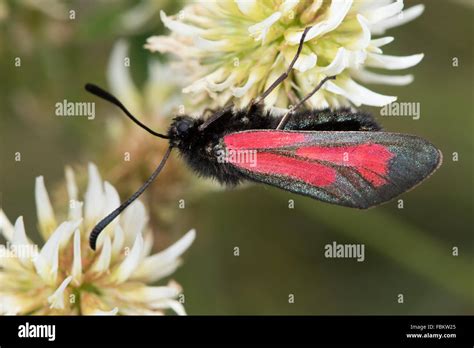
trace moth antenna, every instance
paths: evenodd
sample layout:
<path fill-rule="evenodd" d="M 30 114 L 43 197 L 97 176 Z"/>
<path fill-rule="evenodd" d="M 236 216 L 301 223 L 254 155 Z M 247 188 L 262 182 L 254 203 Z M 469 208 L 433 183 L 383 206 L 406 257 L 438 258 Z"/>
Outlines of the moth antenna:
<path fill-rule="evenodd" d="M 90 246 L 94 251 L 96 248 L 96 244 L 99 234 L 124 210 L 135 200 L 139 197 L 156 178 L 163 168 L 171 152 L 172 148 L 170 145 L 167 150 L 163 158 L 160 163 L 152 174 L 142 186 L 131 196 L 117 208 L 99 222 L 93 229 L 90 234 L 89 241 Z"/>
<path fill-rule="evenodd" d="M 117 106 L 135 123 L 139 126 L 144 129 L 151 134 L 160 138 L 169 139 L 169 137 L 165 135 L 159 133 L 153 130 L 141 122 L 134 116 L 130 113 L 126 107 L 114 96 L 108 92 L 94 84 L 87 83 L 85 86 L 86 91 L 105 100 L 106 100 L 113 104 Z"/>

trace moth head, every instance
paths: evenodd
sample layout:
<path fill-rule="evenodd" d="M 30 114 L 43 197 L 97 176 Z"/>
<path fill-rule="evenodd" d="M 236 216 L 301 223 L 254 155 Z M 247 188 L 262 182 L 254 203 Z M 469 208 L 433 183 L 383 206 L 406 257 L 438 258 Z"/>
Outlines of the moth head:
<path fill-rule="evenodd" d="M 169 129 L 168 134 L 170 141 L 173 146 L 178 146 L 184 141 L 194 136 L 198 131 L 198 127 L 196 119 L 189 116 L 179 116 L 174 118 Z"/>

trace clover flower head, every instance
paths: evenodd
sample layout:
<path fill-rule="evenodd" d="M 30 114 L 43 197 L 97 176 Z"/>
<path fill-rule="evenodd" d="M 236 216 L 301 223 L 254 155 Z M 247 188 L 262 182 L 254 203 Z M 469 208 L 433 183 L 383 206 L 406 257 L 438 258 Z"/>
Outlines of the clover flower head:
<path fill-rule="evenodd" d="M 423 5 L 417 5 L 403 11 L 404 5 L 403 0 L 221 0 L 217 1 L 197 1 L 185 7 L 178 15 L 168 16 L 161 11 L 161 18 L 164 24 L 172 33 L 168 36 L 154 36 L 149 38 L 145 47 L 152 51 L 173 53 L 181 59 L 178 68 L 188 72 L 190 83 L 183 91 L 187 93 L 194 93 L 196 102 L 207 102 L 213 106 L 221 106 L 231 99 L 235 100 L 240 107 L 244 107 L 254 98 L 258 97 L 287 69 L 295 54 L 305 28 L 312 26 L 306 36 L 301 54 L 288 78 L 265 99 L 266 107 L 288 108 L 309 93 L 324 77 L 336 75 L 338 79 L 326 83 L 321 91 L 312 96 L 308 101 L 312 107 L 317 108 L 369 105 L 382 106 L 395 101 L 396 97 L 379 94 L 366 88 L 361 84 L 372 83 L 395 85 L 407 85 L 414 79 L 411 75 L 394 76 L 373 72 L 372 68 L 394 70 L 409 68 L 419 63 L 424 55 L 394 56 L 383 54 L 383 47 L 395 39 L 389 36 L 375 37 L 389 29 L 403 24 L 419 16 L 423 11 Z"/>
<path fill-rule="evenodd" d="M 147 228 L 148 216 L 144 206 L 138 199 L 120 216 L 105 229 L 99 238 L 97 252 L 92 251 L 88 244 L 89 233 L 97 222 L 120 204 L 119 195 L 113 186 L 107 182 L 103 182 L 95 165 L 89 164 L 89 183 L 82 203 L 78 198 L 78 191 L 72 169 L 66 169 L 66 180 L 69 199 L 68 216 L 61 224 L 55 214 L 41 176 L 36 179 L 35 195 L 39 229 L 45 242 L 41 249 L 27 237 L 22 216 L 12 225 L 2 210 L 0 210 L 0 231 L 8 242 L 0 247 L 0 314 L 37 314 L 42 315 L 57 314 L 61 315 L 94 314 L 164 314 L 164 310 L 171 309 L 178 314 L 185 314 L 182 303 L 177 299 L 181 292 L 180 286 L 172 280 L 166 286 L 153 286 L 149 285 L 173 273 L 181 263 L 180 256 L 192 243 L 195 237 L 195 231 L 191 230 L 178 241 L 163 251 L 150 256 L 153 240 L 151 231 Z"/>

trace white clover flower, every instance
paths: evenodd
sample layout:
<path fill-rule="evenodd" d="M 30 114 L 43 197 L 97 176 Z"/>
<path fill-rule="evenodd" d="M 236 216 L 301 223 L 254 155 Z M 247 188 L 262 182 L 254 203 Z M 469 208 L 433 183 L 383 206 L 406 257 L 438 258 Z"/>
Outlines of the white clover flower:
<path fill-rule="evenodd" d="M 148 216 L 144 205 L 137 200 L 103 232 L 98 241 L 98 252 L 89 249 L 88 240 L 89 232 L 99 220 L 119 205 L 119 196 L 114 187 L 107 182 L 103 182 L 95 165 L 89 164 L 89 184 L 83 202 L 78 201 L 78 191 L 72 169 L 66 169 L 67 190 L 70 200 L 68 218 L 60 224 L 54 212 L 42 177 L 37 177 L 35 193 L 38 221 L 38 226 L 45 243 L 40 250 L 30 241 L 25 232 L 23 217 L 19 217 L 13 226 L 0 209 L 0 229 L 8 244 L 0 246 L 0 314 L 58 314 L 63 315 L 88 314 L 164 314 L 165 310 L 170 308 L 178 314 L 185 314 L 185 310 L 177 298 L 181 292 L 180 286 L 172 280 L 165 286 L 151 286 L 147 285 L 172 274 L 181 263 L 180 256 L 192 243 L 195 237 L 195 231 L 191 230 L 178 241 L 163 251 L 150 256 L 153 240 L 151 231 L 147 227 Z"/>
<path fill-rule="evenodd" d="M 148 63 L 148 77 L 142 88 L 138 88 L 132 79 L 130 66 L 124 64 L 129 58 L 129 44 L 124 40 L 118 40 L 115 43 L 111 52 L 107 68 L 107 79 L 110 90 L 133 114 L 145 118 L 147 123 L 159 121 L 166 121 L 165 126 L 169 122 L 168 117 L 172 114 L 173 110 L 183 103 L 182 96 L 179 92 L 178 85 L 182 78 L 181 74 L 171 71 L 168 66 L 155 60 Z M 120 122 L 124 119 L 115 116 Z"/>
<path fill-rule="evenodd" d="M 175 16 L 168 16 L 161 11 L 161 18 L 165 26 L 171 30 L 171 36 L 154 36 L 149 38 L 145 47 L 152 51 L 169 52 L 179 56 L 181 63 L 179 68 L 188 71 L 191 83 L 182 91 L 196 93 L 195 100 L 204 102 L 210 97 L 213 101 L 212 106 L 222 106 L 230 99 L 237 98 L 237 105 L 242 107 L 261 94 L 286 70 L 294 56 L 305 27 L 312 26 L 306 36 L 302 52 L 289 78 L 270 94 L 265 101 L 267 107 L 286 108 L 309 93 L 325 76 L 337 75 L 337 79 L 326 83 L 321 91 L 312 96 L 308 101 L 312 107 L 318 108 L 367 105 L 382 106 L 395 101 L 396 97 L 377 94 L 359 83 L 373 83 L 393 85 L 407 85 L 414 79 L 411 75 L 394 76 L 372 72 L 371 68 L 394 70 L 409 68 L 419 63 L 424 55 L 394 56 L 383 54 L 382 46 L 394 41 L 393 37 L 388 36 L 373 38 L 389 29 L 403 24 L 419 16 L 424 10 L 423 5 L 417 5 L 403 11 L 403 0 L 315 0 L 309 1 L 287 0 L 219 0 L 215 1 L 197 1 L 187 6 Z"/>

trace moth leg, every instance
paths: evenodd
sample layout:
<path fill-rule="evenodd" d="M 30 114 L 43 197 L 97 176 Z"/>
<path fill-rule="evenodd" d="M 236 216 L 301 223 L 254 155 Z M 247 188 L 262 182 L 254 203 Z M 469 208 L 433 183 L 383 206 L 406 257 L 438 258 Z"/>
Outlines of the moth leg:
<path fill-rule="evenodd" d="M 307 27 L 306 27 L 303 33 L 299 43 L 297 51 L 293 59 L 289 65 L 286 71 L 276 79 L 268 89 L 264 91 L 262 95 L 254 101 L 254 104 L 259 104 L 263 102 L 264 98 L 265 98 L 281 83 L 288 77 L 302 50 L 304 44 L 304 40 L 308 32 L 311 28 L 311 26 Z"/>
<path fill-rule="evenodd" d="M 290 108 L 287 112 L 282 118 L 276 129 L 277 130 L 281 130 L 285 126 L 289 119 L 295 112 L 300 107 L 313 95 L 323 86 L 323 84 L 329 80 L 334 79 L 337 77 L 335 76 L 328 76 L 324 78 L 323 78 L 317 86 L 308 94 L 294 106 Z"/>

